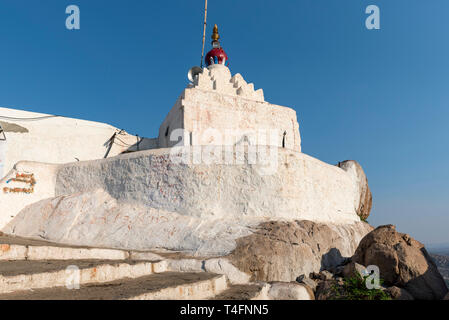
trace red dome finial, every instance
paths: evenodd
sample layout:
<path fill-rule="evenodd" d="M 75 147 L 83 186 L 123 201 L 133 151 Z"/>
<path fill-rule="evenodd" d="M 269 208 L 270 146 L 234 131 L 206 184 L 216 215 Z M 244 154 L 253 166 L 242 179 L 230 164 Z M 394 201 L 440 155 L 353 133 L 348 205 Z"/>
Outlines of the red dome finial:
<path fill-rule="evenodd" d="M 209 66 L 213 64 L 220 64 L 224 65 L 228 62 L 228 57 L 224 50 L 222 49 L 219 41 L 218 41 L 220 37 L 218 33 L 218 27 L 219 26 L 215 25 L 213 31 L 212 39 L 213 39 L 212 43 L 213 49 L 207 53 L 205 60 L 206 66 Z"/>

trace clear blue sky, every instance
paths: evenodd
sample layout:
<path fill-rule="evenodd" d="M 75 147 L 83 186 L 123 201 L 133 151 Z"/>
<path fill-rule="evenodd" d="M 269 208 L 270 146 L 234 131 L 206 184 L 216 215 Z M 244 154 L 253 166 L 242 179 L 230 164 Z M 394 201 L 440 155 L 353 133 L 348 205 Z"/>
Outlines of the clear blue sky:
<path fill-rule="evenodd" d="M 220 26 L 222 44 L 229 56 L 231 71 L 241 73 L 258 88 L 263 88 L 267 101 L 295 108 L 300 122 L 304 152 L 330 163 L 352 158 L 359 161 L 367 173 L 374 197 L 374 208 L 369 221 L 374 225 L 391 223 L 425 243 L 449 242 L 449 37 L 449 0 L 360 0 L 342 1 L 320 0 L 245 0 L 209 1 L 209 17 L 208 40 L 214 23 Z M 105 122 L 141 136 L 155 137 L 161 122 L 187 83 L 186 73 L 191 66 L 200 64 L 204 0 L 143 1 L 139 0 L 49 0 L 43 1 L 1 0 L 0 8 L 0 106 Z M 70 31 L 65 28 L 65 8 L 71 4 L 79 5 L 81 12 L 81 31 Z M 381 30 L 368 31 L 365 27 L 365 8 L 372 3 L 381 8 Z"/>

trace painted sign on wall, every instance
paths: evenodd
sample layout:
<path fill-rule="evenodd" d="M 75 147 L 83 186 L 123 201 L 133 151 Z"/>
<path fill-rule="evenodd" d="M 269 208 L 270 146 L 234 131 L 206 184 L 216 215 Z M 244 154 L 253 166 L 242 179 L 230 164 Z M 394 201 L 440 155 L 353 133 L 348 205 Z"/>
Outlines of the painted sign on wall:
<path fill-rule="evenodd" d="M 4 170 L 6 160 L 7 142 L 6 140 L 1 140 L 0 138 L 0 179 L 3 178 L 6 173 Z"/>

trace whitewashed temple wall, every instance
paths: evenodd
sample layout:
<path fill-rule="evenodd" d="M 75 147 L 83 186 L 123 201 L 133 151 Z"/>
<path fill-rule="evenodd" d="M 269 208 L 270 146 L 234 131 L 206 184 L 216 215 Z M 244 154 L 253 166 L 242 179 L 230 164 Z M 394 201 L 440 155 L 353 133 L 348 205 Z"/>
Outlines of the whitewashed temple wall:
<path fill-rule="evenodd" d="M 295 110 L 285 107 L 274 105 L 264 102 L 256 101 L 229 95 L 230 96 L 195 88 L 187 88 L 183 93 L 162 124 L 159 131 L 159 147 L 166 147 L 196 145 L 235 145 L 246 139 L 251 144 L 276 146 L 300 152 L 301 148 L 301 140 L 299 132 L 299 127 Z M 176 129 L 183 129 L 178 135 L 174 130 Z"/>
<path fill-rule="evenodd" d="M 247 84 L 239 73 L 232 77 L 229 69 L 223 66 L 217 65 L 210 69 L 206 69 L 196 77 L 195 82 L 185 89 L 165 119 L 159 130 L 159 147 L 171 147 L 175 145 L 234 145 L 244 142 L 251 145 L 265 145 L 276 146 L 300 152 L 301 148 L 301 141 L 296 111 L 290 108 L 271 104 L 264 101 L 263 91 L 260 89 L 255 92 L 253 84 Z M 184 129 L 180 133 L 175 129 Z M 182 143 L 178 143 L 181 138 Z"/>
<path fill-rule="evenodd" d="M 52 117 L 33 121 L 0 119 L 0 123 L 5 131 L 6 141 L 0 141 L 0 178 L 9 172 L 18 161 L 33 161 L 56 164 L 98 159 L 114 156 L 126 151 L 136 151 L 138 141 L 140 151 L 157 147 L 157 141 L 153 139 L 142 139 L 124 132 L 118 136 L 108 153 L 109 146 L 108 141 L 118 129 L 108 124 L 62 117 Z M 41 118 L 49 115 L 5 108 L 0 108 L 0 115 L 13 118 Z"/>

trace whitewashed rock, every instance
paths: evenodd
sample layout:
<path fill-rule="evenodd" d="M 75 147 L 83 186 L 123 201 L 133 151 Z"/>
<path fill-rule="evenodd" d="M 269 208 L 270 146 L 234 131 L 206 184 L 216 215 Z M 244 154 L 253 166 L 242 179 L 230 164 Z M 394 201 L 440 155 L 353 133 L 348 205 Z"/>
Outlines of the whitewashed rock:
<path fill-rule="evenodd" d="M 289 283 L 275 282 L 277 283 L 272 283 L 268 292 L 268 296 L 270 300 L 314 300 L 314 295 L 310 288 L 300 284 L 296 283 Z"/>
<path fill-rule="evenodd" d="M 303 154 L 283 149 L 277 149 L 275 154 L 277 161 L 273 174 L 263 175 L 257 169 L 257 165 L 247 164 L 232 165 L 226 164 L 211 165 L 201 164 L 174 164 L 172 149 L 158 149 L 120 156 L 109 159 L 62 165 L 58 171 L 56 181 L 56 195 L 66 195 L 98 189 L 103 189 L 115 199 L 123 203 L 137 204 L 156 209 L 204 219 L 230 219 L 253 218 L 310 220 L 323 223 L 344 224 L 359 221 L 353 203 L 358 195 L 351 177 L 347 173 L 340 169 Z M 178 148 L 179 153 L 185 152 L 187 157 L 192 157 L 192 150 L 188 148 Z"/>
<path fill-rule="evenodd" d="M 320 270 L 323 265 L 329 267 L 339 265 L 347 257 L 352 256 L 359 240 L 372 229 L 364 222 L 342 225 L 322 224 L 309 221 L 283 222 L 252 218 L 228 219 L 201 219 L 141 206 L 121 203 L 99 188 L 92 192 L 54 198 L 41 201 L 26 208 L 10 223 L 4 229 L 5 233 L 28 238 L 43 239 L 58 243 L 135 250 L 146 250 L 165 249 L 196 257 L 227 257 L 229 264 L 222 259 L 207 263 L 208 268 L 232 275 L 236 282 L 245 282 L 244 274 L 250 275 L 252 280 L 269 281 L 294 281 L 298 273 L 308 273 Z M 184 261 L 175 261 L 172 266 L 175 270 L 196 271 L 205 270 L 202 261 L 188 259 Z M 236 267 L 241 273 L 236 272 L 232 266 Z"/>
<path fill-rule="evenodd" d="M 369 187 L 367 178 L 361 165 L 357 161 L 349 160 L 338 163 L 338 167 L 339 167 L 346 171 L 351 177 L 356 187 L 357 191 L 359 195 L 355 200 L 354 206 L 355 206 L 357 214 L 359 215 L 361 219 L 366 220 L 369 216 L 371 211 L 372 205 L 372 194 Z"/>
<path fill-rule="evenodd" d="M 162 248 L 175 251 L 183 251 L 195 256 L 220 256 L 231 252 L 236 246 L 235 239 L 251 234 L 250 227 L 261 222 L 248 219 L 244 220 L 213 219 L 205 220 L 136 205 L 120 204 L 107 193 L 100 189 L 92 192 L 54 198 L 41 201 L 24 209 L 10 224 L 3 229 L 5 233 L 30 238 L 43 239 L 58 243 L 137 250 L 148 250 L 156 248 Z"/>
<path fill-rule="evenodd" d="M 170 271 L 177 272 L 203 272 L 205 271 L 204 266 L 204 261 L 196 259 L 169 259 L 168 261 L 167 259 L 168 268 Z"/>
<path fill-rule="evenodd" d="M 233 284 L 245 284 L 249 282 L 251 276 L 239 270 L 226 259 L 222 258 L 217 258 L 219 259 L 214 259 L 206 260 L 204 264 L 205 271 L 212 273 L 221 274 L 225 274 L 229 280 Z"/>
<path fill-rule="evenodd" d="M 165 259 L 161 256 L 152 252 L 144 252 L 134 251 L 130 251 L 130 254 L 129 259 L 132 260 L 136 261 L 140 260 L 151 261 L 160 261 Z"/>

